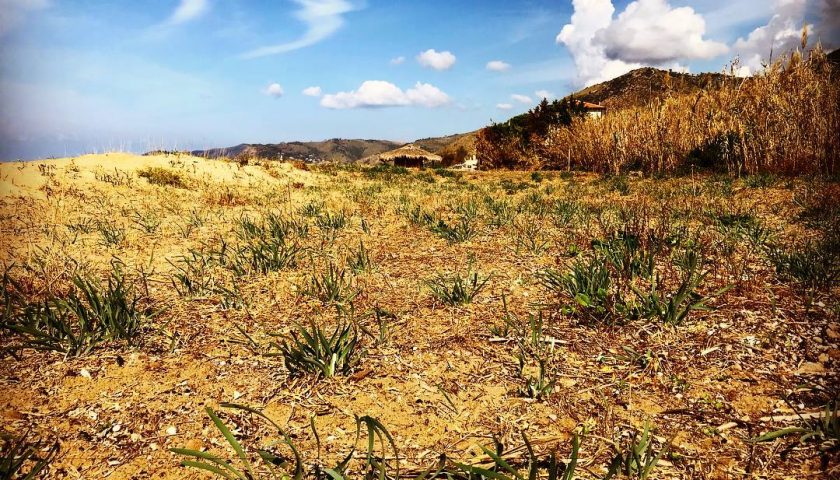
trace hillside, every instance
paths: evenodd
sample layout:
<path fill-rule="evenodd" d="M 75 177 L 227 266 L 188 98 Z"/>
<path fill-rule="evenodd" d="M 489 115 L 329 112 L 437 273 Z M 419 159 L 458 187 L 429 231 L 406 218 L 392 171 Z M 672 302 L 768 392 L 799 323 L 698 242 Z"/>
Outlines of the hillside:
<path fill-rule="evenodd" d="M 591 170 L 616 174 L 637 170 L 649 174 L 671 173 L 696 167 L 716 170 L 738 175 L 764 173 L 782 174 L 833 173 L 837 168 L 835 153 L 840 147 L 836 133 L 840 128 L 840 84 L 830 62 L 837 54 L 827 58 L 818 48 L 806 55 L 780 57 L 760 74 L 744 78 L 720 74 L 677 74 L 649 68 L 635 70 L 614 79 L 578 92 L 575 98 L 540 104 L 529 112 L 480 130 L 477 145 L 477 156 L 482 168 L 559 168 Z M 603 103 L 609 108 L 603 119 L 593 121 L 585 114 L 581 100 Z"/>
<path fill-rule="evenodd" d="M 588 87 L 573 94 L 574 98 L 589 102 L 602 104 L 611 109 L 644 105 L 655 99 L 676 93 L 690 93 L 705 89 L 726 77 L 722 74 L 714 73 L 686 74 L 652 68 L 641 68 L 632 71 L 608 81 Z"/>
<path fill-rule="evenodd" d="M 645 105 L 656 99 L 669 95 L 694 92 L 711 87 L 725 77 L 721 74 L 715 73 L 686 74 L 663 70 L 650 67 L 646 67 L 633 70 L 616 78 L 584 88 L 565 97 L 603 105 L 611 109 L 617 109 Z M 509 121 L 523 120 L 527 114 L 525 113 L 512 117 Z"/>
<path fill-rule="evenodd" d="M 256 157 L 270 159 L 293 159 L 311 162 L 329 161 L 346 162 L 354 161 L 393 149 L 401 145 L 400 143 L 384 140 L 354 139 L 335 139 L 313 142 L 284 142 L 273 144 L 242 144 L 232 147 L 193 151 L 192 154 L 199 157 L 214 158 L 226 157 L 231 158 L 251 158 Z"/>
<path fill-rule="evenodd" d="M 589 102 L 602 104 L 612 109 L 643 105 L 667 94 L 694 92 L 709 87 L 724 77 L 716 73 L 685 74 L 652 68 L 640 68 L 608 81 L 591 86 L 571 94 L 570 97 Z M 444 156 L 453 154 L 462 146 L 471 154 L 475 153 L 476 138 L 478 131 L 431 140 L 439 141 L 452 138 L 451 142 L 443 146 L 438 146 L 429 141 L 430 148 L 422 141 L 415 142 L 430 150 Z M 526 114 L 521 114 L 509 119 L 514 122 L 524 120 Z"/>
<path fill-rule="evenodd" d="M 473 132 L 438 137 L 426 138 L 415 140 L 413 143 L 431 152 L 440 154 L 443 150 L 451 148 L 454 144 L 455 146 L 463 144 L 464 139 L 471 136 Z"/>

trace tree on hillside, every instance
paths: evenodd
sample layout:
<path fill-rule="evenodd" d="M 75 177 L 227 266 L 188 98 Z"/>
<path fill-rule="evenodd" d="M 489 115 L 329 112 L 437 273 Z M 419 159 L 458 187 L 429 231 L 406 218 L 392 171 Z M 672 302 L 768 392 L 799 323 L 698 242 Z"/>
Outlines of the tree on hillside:
<path fill-rule="evenodd" d="M 559 126 L 569 126 L 574 119 L 585 115 L 583 103 L 572 98 L 550 101 L 544 99 L 535 107 L 524 114 L 511 118 L 508 122 L 494 123 L 478 132 L 476 147 L 477 156 L 481 165 L 485 168 L 521 168 L 532 162 L 534 158 L 539 158 L 550 130 Z"/>
<path fill-rule="evenodd" d="M 484 169 L 501 168 L 512 168 L 521 167 L 525 160 L 525 151 L 522 144 L 519 129 L 510 122 L 499 124 L 495 123 L 478 131 L 476 141 L 476 153 L 480 167 Z"/>
<path fill-rule="evenodd" d="M 466 148 L 460 144 L 454 153 L 450 151 L 441 153 L 442 159 L 442 166 L 447 167 L 463 163 L 469 155 L 469 153 Z"/>

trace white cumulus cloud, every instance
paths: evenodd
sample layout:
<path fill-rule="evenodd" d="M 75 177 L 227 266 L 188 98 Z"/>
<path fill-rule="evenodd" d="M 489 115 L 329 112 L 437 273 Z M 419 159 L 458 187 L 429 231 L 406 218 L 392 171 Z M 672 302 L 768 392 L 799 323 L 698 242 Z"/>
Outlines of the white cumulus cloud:
<path fill-rule="evenodd" d="M 615 9 L 611 0 L 573 0 L 574 11 L 570 23 L 564 26 L 556 38 L 557 43 L 565 46 L 571 54 L 577 67 L 579 82 L 589 85 L 612 78 L 644 65 L 668 66 L 680 68 L 678 62 L 693 59 L 708 59 L 728 52 L 726 45 L 703 38 L 706 30 L 704 18 L 689 7 L 674 8 L 664 0 L 637 0 L 627 5 L 626 9 L 614 18 Z"/>
<path fill-rule="evenodd" d="M 438 71 L 450 69 L 456 62 L 456 57 L 449 51 L 438 52 L 434 49 L 430 49 L 418 54 L 416 58 L 420 65 L 427 68 L 431 68 Z"/>
<path fill-rule="evenodd" d="M 629 4 L 625 10 L 606 28 L 597 33 L 597 40 L 604 46 L 606 55 L 610 59 L 649 64 L 662 64 L 675 62 L 685 59 L 710 59 L 725 53 L 729 50 L 725 44 L 704 39 L 706 28 L 704 19 L 690 7 L 673 8 L 664 0 L 638 0 Z"/>
<path fill-rule="evenodd" d="M 353 5 L 345 0 L 291 0 L 301 7 L 294 13 L 295 17 L 307 26 L 306 32 L 299 38 L 289 42 L 261 47 L 244 54 L 243 58 L 253 58 L 279 54 L 311 46 L 331 36 L 343 26 L 344 22 L 343 14 L 354 10 Z"/>
<path fill-rule="evenodd" d="M 556 97 L 555 93 L 545 90 L 538 90 L 534 92 L 538 99 L 551 99 L 556 98 Z"/>
<path fill-rule="evenodd" d="M 448 95 L 436 87 L 426 83 L 417 82 L 413 88 L 403 90 L 390 82 L 378 80 L 369 80 L 362 83 L 357 90 L 324 95 L 320 103 L 324 108 L 337 109 L 368 108 L 408 106 L 420 106 L 430 108 L 446 105 L 451 101 Z"/>
<path fill-rule="evenodd" d="M 788 52 L 800 45 L 803 22 L 807 5 L 806 0 L 777 0 L 774 6 L 774 14 L 766 25 L 756 28 L 745 38 L 739 38 L 734 45 L 734 51 L 740 58 L 742 66 L 738 73 L 742 75 L 748 75 L 762 69 L 764 64 L 770 59 L 771 51 L 775 58 Z"/>
<path fill-rule="evenodd" d="M 513 107 L 513 105 L 508 103 L 500 103 L 496 105 L 496 108 L 500 110 L 511 110 Z"/>
<path fill-rule="evenodd" d="M 486 63 L 486 69 L 490 71 L 499 72 L 504 72 L 510 70 L 511 65 L 503 61 L 499 60 L 494 60 Z"/>
<path fill-rule="evenodd" d="M 511 94 L 511 99 L 520 103 L 527 104 L 529 105 L 533 103 L 533 101 L 529 96 L 518 94 Z"/>
<path fill-rule="evenodd" d="M 303 95 L 307 96 L 316 97 L 320 97 L 322 94 L 322 90 L 320 86 L 310 86 L 302 91 Z"/>
<path fill-rule="evenodd" d="M 0 36 L 4 35 L 22 23 L 28 14 L 34 11 L 45 9 L 50 6 L 49 0 L 0 0 Z"/>
<path fill-rule="evenodd" d="M 271 83 L 262 91 L 265 95 L 277 98 L 284 96 L 284 90 L 282 86 L 278 83 Z"/>
<path fill-rule="evenodd" d="M 393 58 L 390 60 L 390 64 L 393 65 L 400 65 L 404 63 L 405 61 L 405 57 L 403 56 L 400 56 Z"/>

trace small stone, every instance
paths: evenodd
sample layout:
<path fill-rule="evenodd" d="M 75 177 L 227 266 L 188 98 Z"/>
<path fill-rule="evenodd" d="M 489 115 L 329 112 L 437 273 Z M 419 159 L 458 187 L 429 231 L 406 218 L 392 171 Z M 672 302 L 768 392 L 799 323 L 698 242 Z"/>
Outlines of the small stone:
<path fill-rule="evenodd" d="M 821 363 L 813 362 L 804 362 L 797 372 L 801 374 L 806 373 L 804 374 L 811 373 L 825 373 L 825 368 Z"/>
<path fill-rule="evenodd" d="M 91 374 L 88 370 L 83 368 L 82 370 L 81 368 L 80 375 L 83 377 L 87 379 L 91 379 L 92 378 Z"/>
<path fill-rule="evenodd" d="M 187 441 L 185 445 L 185 448 L 190 450 L 201 451 L 203 448 L 203 442 L 199 439 L 195 439 L 195 438 Z"/>
<path fill-rule="evenodd" d="M 7 410 L 9 411 L 4 411 L 3 416 L 8 419 L 17 420 L 21 420 L 25 419 L 25 417 L 22 413 L 15 410 Z"/>
<path fill-rule="evenodd" d="M 177 428 L 174 426 L 169 426 L 166 430 L 166 434 L 169 436 L 173 436 L 177 434 Z"/>

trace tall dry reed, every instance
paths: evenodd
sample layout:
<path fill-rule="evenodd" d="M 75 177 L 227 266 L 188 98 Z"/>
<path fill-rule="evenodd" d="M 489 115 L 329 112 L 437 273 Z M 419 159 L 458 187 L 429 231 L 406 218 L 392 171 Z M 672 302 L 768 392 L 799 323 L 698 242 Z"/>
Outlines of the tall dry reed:
<path fill-rule="evenodd" d="M 760 74 L 741 80 L 731 74 L 724 76 L 715 86 L 693 94 L 676 94 L 640 107 L 612 111 L 600 119 L 578 118 L 568 127 L 553 128 L 543 143 L 540 154 L 544 167 L 583 169 L 616 174 L 627 170 L 640 170 L 650 173 L 672 173 L 696 164 L 723 169 L 736 175 L 764 172 L 787 174 L 813 173 L 838 174 L 840 151 L 840 85 L 837 66 L 832 66 L 823 50 L 818 45 L 805 57 L 798 51 L 776 61 Z"/>

